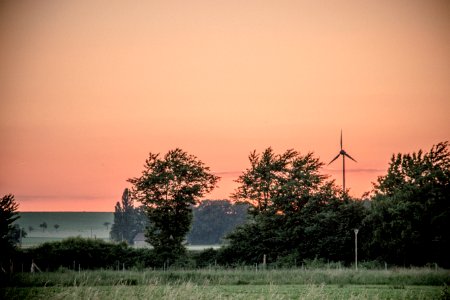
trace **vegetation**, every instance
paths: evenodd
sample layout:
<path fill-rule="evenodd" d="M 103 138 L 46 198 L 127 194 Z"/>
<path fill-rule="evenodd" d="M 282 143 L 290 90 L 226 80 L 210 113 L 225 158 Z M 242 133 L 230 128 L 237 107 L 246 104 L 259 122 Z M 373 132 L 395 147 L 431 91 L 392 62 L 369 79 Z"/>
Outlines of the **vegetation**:
<path fill-rule="evenodd" d="M 9 265 L 9 260 L 14 251 L 15 242 L 17 241 L 16 234 L 18 229 L 20 233 L 20 227 L 18 228 L 13 225 L 13 222 L 19 218 L 19 216 L 17 212 L 18 206 L 12 194 L 4 195 L 0 200 L 0 247 L 2 254 L 0 260 L 0 264 L 2 271 L 6 271 L 5 265 Z"/>
<path fill-rule="evenodd" d="M 349 198 L 336 187 L 333 182 L 326 181 L 326 177 L 318 173 L 322 163 L 310 153 L 303 156 L 293 150 L 289 150 L 280 155 L 276 155 L 270 147 L 261 154 L 254 152 L 249 155 L 250 167 L 238 179 L 239 186 L 234 195 L 234 199 L 248 203 L 250 207 L 251 220 L 228 235 L 229 244 L 222 252 L 222 263 L 260 263 L 266 256 L 267 262 L 282 262 L 292 265 L 306 259 L 323 258 L 335 261 L 351 262 L 353 257 L 353 242 L 351 233 L 353 229 L 359 227 L 367 212 L 362 203 Z"/>
<path fill-rule="evenodd" d="M 423 265 L 429 262 L 435 262 L 446 267 L 450 267 L 450 230 L 450 156 L 447 142 L 434 145 L 428 153 L 420 152 L 409 154 L 401 154 L 393 155 L 386 175 L 379 177 L 374 187 L 370 213 L 365 221 L 366 229 L 365 234 L 368 238 L 366 242 L 368 255 L 372 258 L 386 261 L 390 263 L 401 265 Z"/>
<path fill-rule="evenodd" d="M 141 177 L 132 178 L 128 181 L 133 184 L 133 198 L 145 205 L 145 211 L 149 219 L 149 225 L 146 233 L 147 241 L 152 245 L 160 260 L 164 262 L 173 261 L 185 255 L 184 241 L 192 223 L 192 205 L 195 205 L 204 194 L 210 192 L 215 186 L 219 178 L 209 172 L 209 168 L 194 156 L 179 149 L 169 151 L 162 159 L 158 154 L 150 153 L 144 167 Z"/>
<path fill-rule="evenodd" d="M 46 222 L 44 222 L 40 224 L 39 227 L 41 227 L 43 232 L 47 229 L 48 226 Z"/>
<path fill-rule="evenodd" d="M 204 245 L 222 244 L 224 237 L 238 226 L 246 222 L 248 205 L 242 204 L 233 204 L 228 200 L 202 200 L 199 205 L 192 208 L 193 212 L 193 223 L 192 228 L 187 237 L 187 241 L 191 244 Z"/>
<path fill-rule="evenodd" d="M 7 299 L 41 298 L 74 298 L 119 299 L 123 298 L 182 299 L 210 299 L 214 298 L 267 299 L 347 299 L 351 298 L 364 299 L 394 299 L 398 298 L 417 299 L 437 299 L 445 293 L 445 283 L 449 283 L 450 277 L 448 271 L 421 269 L 397 269 L 389 271 L 357 271 L 346 269 L 317 269 L 307 270 L 301 269 L 256 271 L 252 269 L 232 269 L 175 270 L 115 271 L 72 271 L 62 268 L 58 272 L 33 274 L 19 273 L 3 282 L 5 286 L 0 289 L 0 297 Z"/>
<path fill-rule="evenodd" d="M 17 207 L 11 194 L 2 198 L 1 224 L 2 236 L 2 269 L 7 263 L 12 274 L 1 274 L 0 298 L 95 298 L 100 299 L 131 298 L 180 299 L 191 298 L 294 299 L 391 299 L 395 298 L 449 299 L 450 272 L 439 267 L 449 267 L 450 237 L 448 231 L 450 219 L 450 156 L 447 143 L 439 143 L 426 153 L 398 154 L 392 157 L 387 174 L 379 178 L 367 201 L 352 199 L 318 171 L 323 164 L 310 153 L 303 155 L 291 150 L 277 156 L 270 147 L 260 154 L 250 153 L 250 166 L 238 179 L 239 186 L 233 196 L 235 204 L 225 201 L 198 201 L 199 197 L 214 187 L 218 179 L 199 160 L 178 149 L 169 152 L 163 159 L 151 153 L 142 177 L 130 179 L 133 184 L 133 198 L 144 204 L 149 226 L 147 237 L 154 249 L 133 249 L 126 243 L 110 243 L 95 239 L 72 238 L 28 249 L 14 250 L 13 242 L 23 229 L 12 221 L 17 219 Z M 215 242 L 227 231 L 227 244 L 218 250 L 210 249 L 199 252 L 186 252 L 183 243 L 194 214 L 195 223 L 188 241 Z M 139 222 L 129 216 L 136 211 L 126 189 L 121 203 L 117 204 L 113 228 L 129 217 L 129 223 Z M 359 270 L 350 269 L 354 251 L 353 231 L 357 227 L 360 231 L 360 255 Z M 45 272 L 36 274 L 14 272 L 13 267 L 28 265 L 33 261 Z M 394 265 L 426 265 L 426 268 L 398 268 Z M 244 212 L 247 208 L 250 215 L 246 218 Z M 102 219 L 99 226 L 108 226 Z"/>
<path fill-rule="evenodd" d="M 133 200 L 131 199 L 129 190 L 126 188 L 123 193 L 121 203 L 117 202 L 115 207 L 114 218 L 114 222 L 111 228 L 110 236 L 112 240 L 117 241 L 124 241 L 131 245 L 134 243 L 134 239 L 139 232 L 144 232 L 146 226 L 148 222 L 145 215 L 143 208 L 139 207 L 135 208 L 133 205 Z M 104 225 L 109 227 L 109 222 L 105 222 Z"/>

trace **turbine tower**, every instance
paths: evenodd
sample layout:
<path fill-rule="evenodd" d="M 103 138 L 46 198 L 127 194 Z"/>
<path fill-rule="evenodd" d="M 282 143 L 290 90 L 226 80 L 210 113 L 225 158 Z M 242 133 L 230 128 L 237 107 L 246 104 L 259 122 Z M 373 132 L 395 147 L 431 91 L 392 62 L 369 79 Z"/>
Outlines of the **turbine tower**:
<path fill-rule="evenodd" d="M 345 157 L 347 157 L 356 162 L 358 162 L 353 158 L 344 150 L 343 151 L 342 133 L 342 129 L 341 131 L 340 142 L 340 146 L 341 148 L 339 154 L 327 165 L 329 165 L 339 158 L 340 155 L 342 155 L 343 163 L 343 190 L 344 194 L 346 192 L 345 185 Z"/>

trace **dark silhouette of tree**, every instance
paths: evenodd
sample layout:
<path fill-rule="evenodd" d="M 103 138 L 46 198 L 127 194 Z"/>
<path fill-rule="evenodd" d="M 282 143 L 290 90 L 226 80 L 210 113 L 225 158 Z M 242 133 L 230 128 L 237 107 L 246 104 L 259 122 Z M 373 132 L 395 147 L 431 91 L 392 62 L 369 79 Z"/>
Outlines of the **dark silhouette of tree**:
<path fill-rule="evenodd" d="M 418 151 L 411 154 L 398 154 L 392 156 L 386 176 L 380 176 L 374 186 L 371 209 L 371 213 L 365 222 L 370 228 L 371 237 L 367 243 L 372 258 L 379 258 L 395 264 L 409 264 L 422 265 L 428 262 L 437 262 L 446 267 L 450 267 L 450 259 L 448 255 L 450 251 L 450 212 L 450 154 L 448 150 L 448 142 L 443 142 L 433 146 L 429 152 Z"/>
<path fill-rule="evenodd" d="M 57 232 L 59 230 L 57 229 L 61 226 L 58 224 L 54 224 L 54 227 Z"/>
<path fill-rule="evenodd" d="M 146 217 L 143 212 L 141 208 L 134 208 L 133 201 L 130 196 L 130 191 L 126 188 L 123 193 L 121 203 L 119 202 L 116 203 L 114 215 L 114 222 L 111 228 L 110 236 L 113 240 L 118 241 L 125 241 L 129 244 L 133 244 L 135 236 L 140 232 L 144 232 L 147 222 Z M 107 226 L 105 224 L 109 225 L 109 222 L 105 222 L 104 225 Z"/>
<path fill-rule="evenodd" d="M 324 165 L 310 153 L 302 155 L 293 150 L 287 150 L 284 154 L 276 155 L 269 147 L 261 155 L 254 152 L 249 155 L 250 167 L 238 179 L 239 186 L 233 196 L 236 201 L 247 202 L 250 206 L 249 213 L 254 217 L 228 235 L 229 246 L 221 250 L 227 261 L 248 263 L 262 262 L 263 256 L 267 255 L 267 262 L 273 262 L 279 260 L 289 260 L 291 267 L 295 262 L 306 259 L 325 258 L 332 260 L 351 261 L 353 252 L 352 233 L 354 228 L 358 228 L 365 216 L 366 211 L 361 202 L 357 202 L 347 196 L 343 197 L 342 190 L 336 187 L 332 181 L 327 181 L 325 176 L 320 174 L 320 168 Z"/>
<path fill-rule="evenodd" d="M 112 223 L 108 222 L 104 222 L 103 224 L 107 229 L 108 231 L 109 229 L 109 225 Z"/>
<path fill-rule="evenodd" d="M 209 168 L 194 156 L 187 153 L 180 149 L 170 150 L 162 159 L 158 154 L 150 153 L 141 176 L 127 180 L 133 184 L 133 198 L 144 204 L 146 213 L 149 219 L 149 226 L 146 234 L 147 240 L 153 247 L 161 261 L 173 261 L 185 255 L 184 239 L 190 228 L 192 220 L 192 205 L 198 203 L 200 197 L 209 192 L 215 187 L 219 177 L 210 173 Z"/>
<path fill-rule="evenodd" d="M 240 185 L 232 196 L 236 201 L 243 202 L 250 204 L 250 212 L 255 215 L 260 214 L 275 214 L 281 212 L 286 213 L 298 211 L 306 204 L 309 197 L 320 191 L 326 177 L 318 172 L 323 165 L 311 152 L 302 157 L 298 152 L 288 149 L 285 153 L 278 155 L 273 152 L 272 148 L 268 148 L 261 155 L 253 151 L 249 156 L 251 167 L 240 176 L 237 181 Z"/>
<path fill-rule="evenodd" d="M 21 240 L 27 236 L 27 233 L 24 228 L 21 228 L 19 224 L 14 224 L 13 228 L 9 235 L 12 242 L 16 244 L 19 244 L 23 241 Z"/>
<path fill-rule="evenodd" d="M 4 195 L 0 200 L 0 247 L 2 254 L 0 259 L 0 263 L 3 269 L 3 264 L 9 263 L 8 261 L 10 256 L 14 250 L 14 240 L 13 236 L 15 231 L 13 223 L 15 221 L 20 217 L 17 212 L 18 206 L 12 194 Z"/>
<path fill-rule="evenodd" d="M 28 229 L 30 233 L 34 230 L 34 227 L 30 225 L 29 227 L 28 225 Z"/>
<path fill-rule="evenodd" d="M 42 223 L 38 226 L 41 227 L 43 232 L 47 229 L 47 223 L 45 222 Z"/>

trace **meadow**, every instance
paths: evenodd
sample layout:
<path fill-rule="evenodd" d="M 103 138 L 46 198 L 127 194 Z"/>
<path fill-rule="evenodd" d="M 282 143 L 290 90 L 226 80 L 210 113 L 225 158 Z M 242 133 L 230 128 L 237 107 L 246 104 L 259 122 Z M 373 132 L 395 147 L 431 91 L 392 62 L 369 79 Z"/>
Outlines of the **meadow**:
<path fill-rule="evenodd" d="M 448 299 L 449 295 L 450 274 L 448 270 L 423 268 L 417 269 L 366 270 L 338 269 L 317 269 L 309 270 L 303 269 L 259 270 L 255 268 L 243 267 L 234 269 L 212 268 L 193 270 L 154 270 L 136 271 L 128 270 L 114 271 L 110 270 L 90 271 L 71 271 L 63 268 L 57 272 L 43 273 L 19 273 L 10 278 L 8 286 L 1 289 L 1 297 L 8 299 L 160 299 Z"/>

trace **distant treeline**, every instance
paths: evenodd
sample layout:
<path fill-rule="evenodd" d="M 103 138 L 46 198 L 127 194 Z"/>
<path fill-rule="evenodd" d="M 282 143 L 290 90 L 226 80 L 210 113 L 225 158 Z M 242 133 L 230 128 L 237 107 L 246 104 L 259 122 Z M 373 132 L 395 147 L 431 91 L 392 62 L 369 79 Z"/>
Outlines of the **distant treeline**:
<path fill-rule="evenodd" d="M 248 204 L 242 203 L 233 203 L 229 200 L 203 200 L 197 205 L 192 205 L 191 208 L 193 215 L 193 219 L 191 229 L 186 237 L 186 242 L 192 245 L 213 245 L 222 244 L 226 235 L 236 228 L 239 225 L 243 224 L 247 219 Z M 124 241 L 133 246 L 135 237 L 140 233 L 144 233 L 149 223 L 144 207 L 134 207 L 129 199 L 129 192 L 126 188 L 122 197 L 122 202 L 116 204 L 114 215 L 114 221 L 111 228 L 111 238 L 115 241 L 119 242 Z"/>

